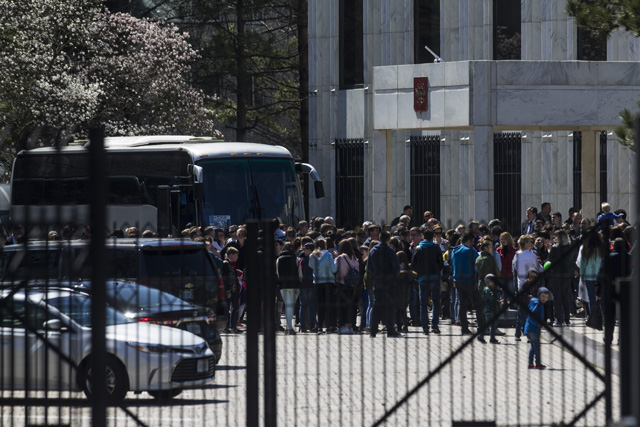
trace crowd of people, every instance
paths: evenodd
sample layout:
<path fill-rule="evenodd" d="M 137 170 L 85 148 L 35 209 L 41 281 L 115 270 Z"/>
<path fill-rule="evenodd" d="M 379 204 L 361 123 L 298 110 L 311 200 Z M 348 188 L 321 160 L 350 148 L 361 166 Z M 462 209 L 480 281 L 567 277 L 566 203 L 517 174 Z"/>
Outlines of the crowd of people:
<path fill-rule="evenodd" d="M 301 221 L 294 227 L 282 223 L 276 231 L 276 273 L 278 285 L 278 300 L 273 302 L 275 326 L 289 336 L 298 333 L 367 333 L 374 337 L 383 329 L 388 337 L 402 337 L 409 327 L 420 327 L 424 334 L 440 334 L 440 321 L 446 320 L 459 327 L 462 335 L 472 334 L 467 314 L 474 309 L 479 341 L 499 344 L 497 337 L 505 334 L 496 327 L 495 317 L 505 305 L 517 312 L 514 339 L 520 341 L 525 334 L 532 347 L 531 367 L 544 367 L 539 358 L 540 321 L 558 327 L 569 325 L 579 317 L 586 318 L 598 309 L 605 318 L 615 316 L 615 310 L 603 303 L 604 287 L 613 285 L 616 278 L 630 276 L 631 260 L 630 252 L 635 242 L 634 228 L 628 224 L 625 211 L 611 212 L 611 207 L 604 202 L 596 224 L 583 217 L 581 211 L 572 209 L 564 222 L 560 212 L 551 212 L 551 205 L 544 202 L 539 212 L 536 207 L 529 207 L 520 235 L 515 238 L 495 219 L 486 224 L 473 221 L 445 230 L 441 222 L 427 210 L 422 224 L 414 225 L 412 206 L 406 206 L 402 214 L 386 227 L 366 221 L 356 230 L 338 229 L 332 217 Z M 195 227 L 184 231 L 182 236 L 205 242 L 220 268 L 230 304 L 230 313 L 227 331 L 239 333 L 244 307 L 246 286 L 243 275 L 246 264 L 244 252 L 246 233 L 244 227 L 233 226 L 227 230 L 208 227 L 201 231 Z M 611 329 L 605 336 L 609 343 L 614 333 Z M 285 325 L 280 324 L 284 307 Z"/>
<path fill-rule="evenodd" d="M 617 278 L 630 276 L 632 250 L 636 241 L 635 227 L 628 224 L 624 210 L 612 212 L 609 204 L 603 203 L 595 225 L 573 207 L 564 221 L 560 212 L 552 212 L 550 203 L 543 203 L 540 209 L 529 207 L 517 240 L 496 218 L 484 224 L 474 220 L 447 230 L 431 211 L 424 212 L 422 224 L 418 225 L 411 206 L 405 206 L 402 214 L 385 226 L 366 221 L 354 231 L 337 228 L 333 217 L 315 217 L 294 226 L 281 223 L 275 234 L 277 297 L 273 302 L 276 327 L 288 335 L 303 333 L 369 334 L 375 338 L 382 327 L 388 337 L 400 337 L 412 327 L 419 327 L 425 335 L 440 333 L 439 323 L 444 319 L 459 327 L 462 335 L 472 334 L 467 314 L 474 309 L 478 329 L 477 339 L 484 344 L 487 333 L 490 343 L 499 344 L 497 336 L 506 335 L 497 328 L 496 316 L 506 307 L 517 311 L 514 339 L 519 341 L 524 333 L 531 344 L 530 367 L 544 368 L 539 353 L 540 321 L 558 327 L 570 325 L 575 318 L 601 314 L 605 321 L 605 340 L 610 343 L 613 336 L 615 306 L 606 289 L 612 289 Z M 225 332 L 240 334 L 246 299 L 246 228 L 233 225 L 227 229 L 189 227 L 182 231 L 183 238 L 204 242 L 222 276 L 230 312 Z M 157 237 L 153 232 L 132 227 L 124 231 L 115 230 L 112 237 Z M 19 243 L 23 239 L 21 227 L 16 226 L 5 244 Z M 89 238 L 92 234 L 87 226 L 78 238 Z M 48 236 L 52 241 L 60 238 L 55 231 Z M 286 325 L 280 324 L 284 307 Z"/>

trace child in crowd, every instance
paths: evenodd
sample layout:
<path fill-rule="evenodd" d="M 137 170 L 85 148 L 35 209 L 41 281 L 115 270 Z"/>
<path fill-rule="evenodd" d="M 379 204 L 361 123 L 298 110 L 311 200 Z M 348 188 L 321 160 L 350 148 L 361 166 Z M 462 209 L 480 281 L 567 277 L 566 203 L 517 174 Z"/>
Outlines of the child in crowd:
<path fill-rule="evenodd" d="M 407 310 L 409 303 L 411 288 L 417 281 L 417 273 L 410 268 L 407 255 L 404 251 L 398 251 L 397 254 L 401 270 L 396 280 L 396 321 L 398 330 L 400 330 L 407 333 L 409 324 L 407 316 Z"/>
<path fill-rule="evenodd" d="M 490 336 L 490 343 L 497 344 L 501 343 L 495 338 L 495 332 L 497 328 L 497 318 L 494 322 L 494 318 L 497 314 L 500 308 L 501 303 L 500 292 L 497 285 L 497 277 L 493 274 L 487 274 L 484 279 L 485 284 L 482 290 L 482 296 L 484 304 L 484 313 L 486 321 L 489 326 Z M 478 335 L 478 340 L 483 343 L 487 343 L 484 339 L 484 331 L 481 331 Z"/>
<path fill-rule="evenodd" d="M 528 369 L 544 369 L 547 367 L 541 363 L 540 346 L 540 331 L 541 333 L 540 323 L 544 318 L 544 305 L 548 300 L 550 293 L 546 287 L 540 287 L 537 293 L 538 297 L 531 298 L 528 307 L 531 313 L 527 318 L 524 331 L 530 341 L 530 348 L 528 358 Z M 535 358 L 536 364 L 533 363 Z"/>

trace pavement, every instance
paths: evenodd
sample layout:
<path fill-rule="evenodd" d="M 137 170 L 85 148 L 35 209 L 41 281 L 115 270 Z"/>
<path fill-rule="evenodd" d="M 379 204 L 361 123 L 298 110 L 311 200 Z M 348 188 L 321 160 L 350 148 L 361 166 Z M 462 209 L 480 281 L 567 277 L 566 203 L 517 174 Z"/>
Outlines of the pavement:
<path fill-rule="evenodd" d="M 468 336 L 460 336 L 460 328 L 444 321 L 440 324 L 441 334 L 424 336 L 420 327 L 413 327 L 401 338 L 388 338 L 381 332 L 374 340 L 367 335 L 303 334 L 288 337 L 279 332 L 276 338 L 277 418 L 279 426 L 303 426 L 372 425 L 420 384 L 424 382 L 386 421 L 385 425 L 450 426 L 455 422 L 484 421 L 504 425 L 546 426 L 556 423 L 572 421 L 604 388 L 603 382 L 557 342 L 552 343 L 549 333 L 543 333 L 542 356 L 547 370 L 527 369 L 528 343 L 514 340 L 513 329 L 503 328 L 507 335 L 499 338 L 502 344 L 483 344 Z M 203 390 L 187 390 L 170 402 L 158 402 L 145 393 L 138 395 L 129 393 L 125 402 L 130 415 L 118 408 L 108 409 L 109 425 L 123 426 L 143 424 L 153 426 L 246 425 L 247 411 L 257 412 L 261 420 L 264 416 L 264 387 L 260 387 L 261 402 L 247 409 L 246 394 L 246 334 L 224 334 L 224 354 L 217 371 L 215 385 Z M 16 425 L 54 423 L 61 425 L 91 425 L 91 413 L 89 407 L 58 408 L 55 404 L 46 410 L 42 407 L 7 407 L 7 391 L 0 394 L 1 417 L 0 425 Z M 562 335 L 583 354 L 597 362 L 601 332 L 590 330 L 576 321 L 570 328 L 560 328 Z M 600 400 L 576 425 L 604 426 L 604 401 Z M 619 376 L 613 374 L 614 418 L 619 412 Z M 81 393 L 66 393 L 78 405 L 88 404 Z M 457 354 L 449 364 L 441 365 L 453 354 Z M 260 335 L 260 361 L 264 357 Z M 261 369 L 260 384 L 264 377 Z"/>

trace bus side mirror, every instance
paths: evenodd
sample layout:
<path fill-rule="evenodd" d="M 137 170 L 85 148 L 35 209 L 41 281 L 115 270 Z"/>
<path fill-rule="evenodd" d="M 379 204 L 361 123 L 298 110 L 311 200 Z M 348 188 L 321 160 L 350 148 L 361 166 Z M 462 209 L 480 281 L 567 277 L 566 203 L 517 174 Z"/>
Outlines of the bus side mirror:
<path fill-rule="evenodd" d="M 195 182 L 193 185 L 193 199 L 197 201 L 201 201 L 204 200 L 204 183 L 200 182 Z"/>
<path fill-rule="evenodd" d="M 325 197 L 324 187 L 323 186 L 323 182 L 321 181 L 314 181 L 314 186 L 315 194 L 317 199 L 320 199 Z"/>

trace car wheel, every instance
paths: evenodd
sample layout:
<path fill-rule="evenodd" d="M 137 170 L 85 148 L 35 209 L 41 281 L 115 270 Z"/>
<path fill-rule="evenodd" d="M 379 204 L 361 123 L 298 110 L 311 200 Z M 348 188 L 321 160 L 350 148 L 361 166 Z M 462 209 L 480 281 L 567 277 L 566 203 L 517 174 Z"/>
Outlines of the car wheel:
<path fill-rule="evenodd" d="M 126 370 L 118 360 L 113 357 L 108 357 L 106 365 L 106 383 L 109 402 L 120 402 L 125 398 L 129 385 Z M 90 399 L 93 395 L 92 390 L 93 380 L 92 363 L 90 359 L 83 365 L 81 377 L 81 386 L 86 396 Z"/>
<path fill-rule="evenodd" d="M 148 391 L 149 394 L 156 399 L 161 400 L 169 400 L 177 396 L 182 393 L 183 389 L 177 388 L 179 389 Z"/>

